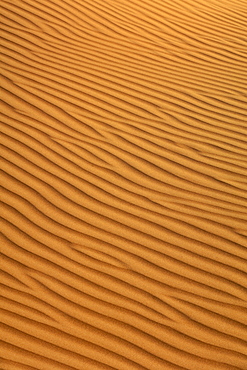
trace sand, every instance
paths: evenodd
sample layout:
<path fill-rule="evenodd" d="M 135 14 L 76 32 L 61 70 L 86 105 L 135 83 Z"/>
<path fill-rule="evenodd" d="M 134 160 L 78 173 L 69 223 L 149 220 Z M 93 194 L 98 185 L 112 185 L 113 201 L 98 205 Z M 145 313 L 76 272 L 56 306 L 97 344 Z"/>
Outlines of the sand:
<path fill-rule="evenodd" d="M 243 0 L 20 0 L 2 0 L 1 30 L 1 212 L 1 336 L 0 368 L 6 370 L 89 370 L 93 369 L 142 370 L 214 370 L 247 369 L 247 294 L 246 290 L 247 202 L 247 2 Z"/>

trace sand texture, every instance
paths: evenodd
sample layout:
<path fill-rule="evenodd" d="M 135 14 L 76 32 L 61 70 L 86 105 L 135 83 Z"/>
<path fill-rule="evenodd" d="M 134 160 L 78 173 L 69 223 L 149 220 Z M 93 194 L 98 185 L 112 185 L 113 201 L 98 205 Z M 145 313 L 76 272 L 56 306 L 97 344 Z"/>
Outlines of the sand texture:
<path fill-rule="evenodd" d="M 247 55 L 247 0 L 1 0 L 1 192 L 1 199 L 0 348 L 0 370 L 222 370 L 247 369 Z"/>

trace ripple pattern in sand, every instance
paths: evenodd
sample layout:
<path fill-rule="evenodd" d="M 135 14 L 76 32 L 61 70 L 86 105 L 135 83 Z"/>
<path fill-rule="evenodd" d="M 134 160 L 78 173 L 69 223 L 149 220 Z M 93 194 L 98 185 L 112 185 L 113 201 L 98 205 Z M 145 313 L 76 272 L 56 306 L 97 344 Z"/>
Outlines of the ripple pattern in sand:
<path fill-rule="evenodd" d="M 179 370 L 246 369 L 247 360 L 246 339 L 247 182 L 247 98 L 246 1 L 158 0 L 121 0 L 62 0 L 2 0 L 1 31 L 1 220 L 1 339 L 0 368 L 6 370 L 60 369 L 64 370 L 119 369 Z"/>

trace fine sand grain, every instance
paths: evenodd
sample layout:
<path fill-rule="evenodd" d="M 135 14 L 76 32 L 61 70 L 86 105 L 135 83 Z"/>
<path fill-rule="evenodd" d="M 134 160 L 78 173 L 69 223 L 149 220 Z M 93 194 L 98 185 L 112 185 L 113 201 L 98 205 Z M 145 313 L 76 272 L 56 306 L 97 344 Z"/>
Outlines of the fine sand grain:
<path fill-rule="evenodd" d="M 4 370 L 111 370 L 220 370 L 247 369 L 247 273 L 247 0 L 1 0 L 1 7 L 1 192 L 1 281 L 0 368 Z"/>

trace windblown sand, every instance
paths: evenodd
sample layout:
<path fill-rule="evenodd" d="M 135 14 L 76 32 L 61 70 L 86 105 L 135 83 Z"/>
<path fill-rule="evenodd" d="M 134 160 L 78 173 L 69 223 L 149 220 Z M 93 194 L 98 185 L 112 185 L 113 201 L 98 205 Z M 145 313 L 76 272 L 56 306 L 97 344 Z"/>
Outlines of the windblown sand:
<path fill-rule="evenodd" d="M 177 370 L 181 369 L 208 370 L 247 369 L 247 296 L 246 292 L 247 200 L 247 0 L 1 0 L 2 21 L 1 166 L 1 337 L 0 368 L 6 370 L 89 370 L 93 369 L 142 370 Z"/>

